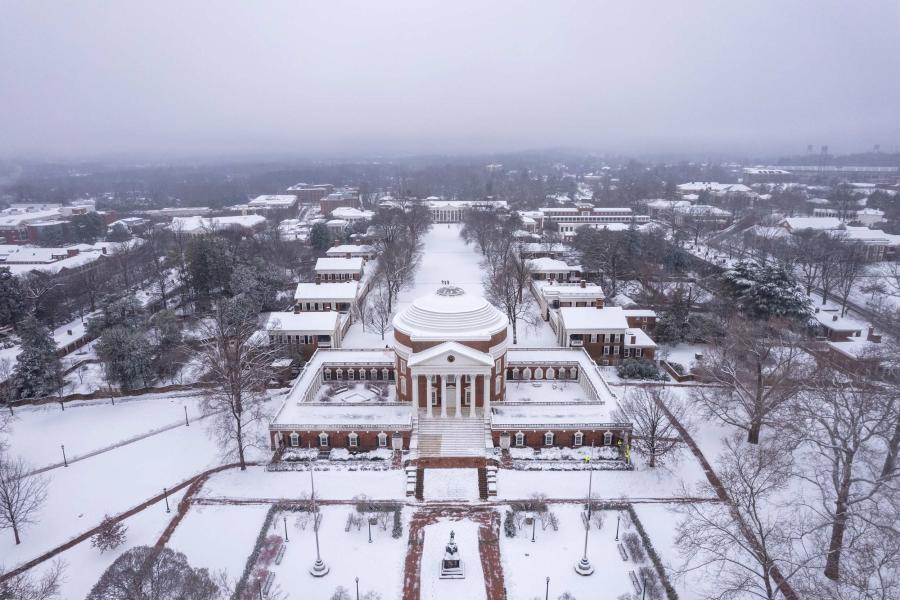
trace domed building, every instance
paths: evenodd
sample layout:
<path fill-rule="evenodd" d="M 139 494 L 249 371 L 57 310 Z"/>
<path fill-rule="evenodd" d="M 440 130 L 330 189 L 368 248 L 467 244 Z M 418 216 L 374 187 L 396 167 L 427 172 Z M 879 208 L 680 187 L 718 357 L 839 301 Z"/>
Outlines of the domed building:
<path fill-rule="evenodd" d="M 396 394 L 399 401 L 407 401 L 430 416 L 439 410 L 442 417 L 472 417 L 489 411 L 491 401 L 502 399 L 504 392 L 504 375 L 507 362 L 507 331 L 509 323 L 507 317 L 483 298 L 466 293 L 461 287 L 444 286 L 427 296 L 419 298 L 393 318 L 396 380 Z"/>
<path fill-rule="evenodd" d="M 584 347 L 510 348 L 507 317 L 484 298 L 448 284 L 415 300 L 392 318 L 394 344 L 372 349 L 318 348 L 305 364 L 269 428 L 271 447 L 286 456 L 330 453 L 336 449 L 353 453 L 382 449 L 400 452 L 408 459 L 439 457 L 490 457 L 507 448 L 529 448 L 606 446 L 612 455 L 624 457 L 633 425 L 610 421 L 617 399 Z"/>

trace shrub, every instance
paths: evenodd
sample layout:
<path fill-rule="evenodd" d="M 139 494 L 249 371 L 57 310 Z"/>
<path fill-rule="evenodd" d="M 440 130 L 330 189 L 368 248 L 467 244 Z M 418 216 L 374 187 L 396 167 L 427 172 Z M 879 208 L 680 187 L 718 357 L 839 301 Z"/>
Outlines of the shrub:
<path fill-rule="evenodd" d="M 664 373 L 660 372 L 656 365 L 651 361 L 644 359 L 625 359 L 618 368 L 617 372 L 619 376 L 624 379 L 635 379 L 665 381 L 669 377 Z"/>
<path fill-rule="evenodd" d="M 91 539 L 91 545 L 103 552 L 114 549 L 122 544 L 125 539 L 125 532 L 127 528 L 120 522 L 116 521 L 106 514 L 97 532 Z"/>
<path fill-rule="evenodd" d="M 395 510 L 393 514 L 393 523 L 392 536 L 394 539 L 398 539 L 402 537 L 403 531 L 401 516 L 400 510 Z"/>
<path fill-rule="evenodd" d="M 514 516 L 513 511 L 507 510 L 505 514 L 504 521 L 504 530 L 506 537 L 511 538 L 516 537 L 517 530 Z"/>
<path fill-rule="evenodd" d="M 641 540 L 638 534 L 634 532 L 629 532 L 623 535 L 623 543 L 629 554 L 635 562 L 643 562 L 646 557 Z"/>

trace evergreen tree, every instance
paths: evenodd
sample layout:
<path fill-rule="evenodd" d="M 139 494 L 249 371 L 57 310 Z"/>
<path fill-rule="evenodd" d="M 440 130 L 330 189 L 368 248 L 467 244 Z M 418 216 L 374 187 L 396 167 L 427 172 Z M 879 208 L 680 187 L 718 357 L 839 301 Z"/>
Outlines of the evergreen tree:
<path fill-rule="evenodd" d="M 723 289 L 737 304 L 740 309 L 748 316 L 755 319 L 766 320 L 774 318 L 803 319 L 810 315 L 810 303 L 804 291 L 792 274 L 779 264 L 763 264 L 747 261 L 741 261 L 722 274 Z"/>
<path fill-rule="evenodd" d="M 107 550 L 112 550 L 124 543 L 125 539 L 126 526 L 120 521 L 117 521 L 106 515 L 101 523 L 97 532 L 91 539 L 91 545 L 103 552 Z"/>
<path fill-rule="evenodd" d="M 19 328 L 21 343 L 21 349 L 11 380 L 15 398 L 45 397 L 53 394 L 62 386 L 62 367 L 58 356 L 55 342 L 49 330 L 31 316 L 22 322 Z"/>
<path fill-rule="evenodd" d="M 96 346 L 97 355 L 103 363 L 108 382 L 118 385 L 122 390 L 134 389 L 140 387 L 148 387 L 154 378 L 152 364 L 153 349 L 140 328 L 118 325 L 105 330 Z"/>
<path fill-rule="evenodd" d="M 24 294 L 17 278 L 13 275 L 8 267 L 0 267 L 0 326 L 15 326 L 24 314 L 26 306 Z"/>
<path fill-rule="evenodd" d="M 331 237 L 329 232 L 327 226 L 322 223 L 317 223 L 310 229 L 310 244 L 317 253 L 322 254 L 331 247 Z"/>

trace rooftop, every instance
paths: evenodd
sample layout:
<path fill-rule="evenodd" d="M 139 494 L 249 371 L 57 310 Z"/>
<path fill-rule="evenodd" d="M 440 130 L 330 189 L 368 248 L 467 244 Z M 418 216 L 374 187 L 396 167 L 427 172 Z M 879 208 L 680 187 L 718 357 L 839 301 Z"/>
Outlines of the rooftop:
<path fill-rule="evenodd" d="M 323 257 L 316 260 L 315 271 L 335 271 L 354 272 L 361 271 L 363 267 L 363 261 L 362 257 L 353 257 L 349 258 L 337 257 Z"/>
<path fill-rule="evenodd" d="M 461 287 L 445 286 L 431 294 L 418 298 L 408 307 L 396 315 L 393 320 L 393 326 L 397 330 L 408 335 L 414 341 L 465 341 L 488 340 L 494 335 L 507 329 L 508 318 L 480 296 L 465 293 Z"/>
<path fill-rule="evenodd" d="M 274 330 L 307 332 L 329 334 L 333 333 L 337 327 L 341 314 L 335 311 L 325 312 L 276 312 L 268 313 L 265 318 L 265 328 L 270 332 Z"/>
<path fill-rule="evenodd" d="M 576 333 L 580 331 L 616 331 L 628 329 L 628 323 L 622 307 L 609 306 L 601 309 L 590 307 L 564 307 L 559 309 L 559 314 L 565 328 L 570 333 Z"/>
<path fill-rule="evenodd" d="M 320 300 L 325 299 L 351 302 L 356 298 L 359 286 L 359 282 L 355 280 L 341 282 L 326 282 L 318 284 L 314 283 L 299 283 L 295 292 L 294 298 L 297 300 Z"/>

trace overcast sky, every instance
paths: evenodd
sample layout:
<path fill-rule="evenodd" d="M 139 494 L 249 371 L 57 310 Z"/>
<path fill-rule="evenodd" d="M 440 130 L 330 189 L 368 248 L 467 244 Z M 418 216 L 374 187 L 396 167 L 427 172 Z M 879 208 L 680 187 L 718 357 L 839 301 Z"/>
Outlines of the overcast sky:
<path fill-rule="evenodd" d="M 440 153 L 489 152 L 565 147 L 624 153 L 673 152 L 804 152 L 807 144 L 829 144 L 834 152 L 865 150 L 880 142 L 883 150 L 900 150 L 900 3 L 896 0 L 852 0 L 464 1 L 253 1 L 1 0 L 0 5 L 0 155 L 78 157 L 124 154 L 169 157 L 204 154 Z"/>

